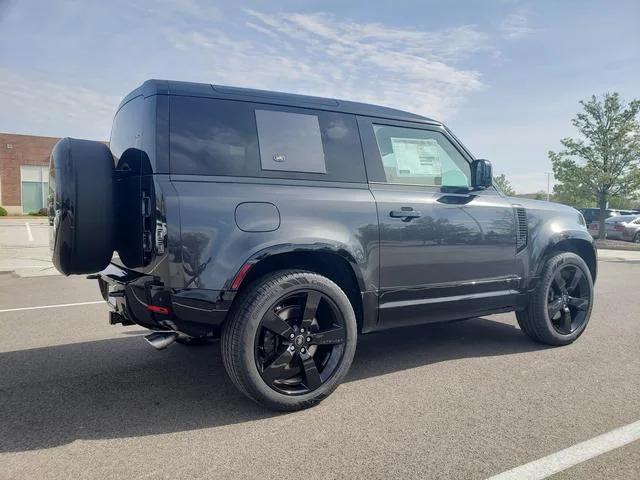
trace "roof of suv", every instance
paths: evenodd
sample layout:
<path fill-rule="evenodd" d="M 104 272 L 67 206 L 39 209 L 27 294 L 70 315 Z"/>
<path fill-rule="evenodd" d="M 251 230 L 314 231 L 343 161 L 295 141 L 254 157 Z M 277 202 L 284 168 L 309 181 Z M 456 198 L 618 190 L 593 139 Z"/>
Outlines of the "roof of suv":
<path fill-rule="evenodd" d="M 145 81 L 142 85 L 131 92 L 123 99 L 118 109 L 127 102 L 136 96 L 167 95 L 175 95 L 190 96 L 247 101 L 320 109 L 367 116 L 378 117 L 402 121 L 437 124 L 442 125 L 438 121 L 412 113 L 387 107 L 349 101 L 271 91 L 187 82 L 152 79 Z"/>

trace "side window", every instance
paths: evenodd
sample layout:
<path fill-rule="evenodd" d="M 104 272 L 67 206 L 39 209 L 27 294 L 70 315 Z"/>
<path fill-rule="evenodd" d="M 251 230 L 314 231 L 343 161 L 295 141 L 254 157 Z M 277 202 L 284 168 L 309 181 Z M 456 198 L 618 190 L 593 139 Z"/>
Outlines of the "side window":
<path fill-rule="evenodd" d="M 261 164 L 262 170 L 276 170 L 313 173 L 326 173 L 325 157 L 318 117 L 314 115 L 266 110 L 255 110 L 257 126 Z"/>
<path fill-rule="evenodd" d="M 364 162 L 356 119 L 351 115 L 327 111 L 278 106 L 238 101 L 172 96 L 170 100 L 171 125 L 170 130 L 170 155 L 171 173 L 179 174 L 210 175 L 355 182 L 366 182 Z"/>
<path fill-rule="evenodd" d="M 470 165 L 442 133 L 426 130 L 395 126 L 374 124 L 373 126 L 377 144 L 380 154 L 387 183 L 402 184 L 414 184 L 430 186 L 470 186 Z"/>
<path fill-rule="evenodd" d="M 253 109 L 251 104 L 242 102 L 222 101 L 192 97 L 171 96 L 170 101 L 170 164 L 172 173 L 181 174 L 234 176 L 259 176 L 259 160 L 257 136 Z"/>

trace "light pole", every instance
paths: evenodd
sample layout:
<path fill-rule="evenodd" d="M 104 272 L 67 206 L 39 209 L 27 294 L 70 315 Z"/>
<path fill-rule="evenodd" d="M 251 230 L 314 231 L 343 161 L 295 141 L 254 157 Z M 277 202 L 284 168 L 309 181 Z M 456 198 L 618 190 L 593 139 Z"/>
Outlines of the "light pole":
<path fill-rule="evenodd" d="M 553 172 L 545 172 L 547 176 L 547 201 L 550 201 L 550 181 L 551 177 L 553 174 Z"/>

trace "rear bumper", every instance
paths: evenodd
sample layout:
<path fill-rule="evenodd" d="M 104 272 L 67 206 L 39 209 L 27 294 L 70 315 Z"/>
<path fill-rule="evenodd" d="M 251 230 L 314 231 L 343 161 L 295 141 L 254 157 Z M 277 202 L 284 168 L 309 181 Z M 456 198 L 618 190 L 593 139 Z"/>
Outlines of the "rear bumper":
<path fill-rule="evenodd" d="M 96 276 L 103 297 L 113 311 L 128 321 L 153 330 L 168 330 L 177 331 L 193 336 L 207 335 L 219 330 L 226 318 L 228 311 L 235 296 L 235 292 L 194 289 L 175 291 L 164 285 L 160 279 L 112 264 Z"/>

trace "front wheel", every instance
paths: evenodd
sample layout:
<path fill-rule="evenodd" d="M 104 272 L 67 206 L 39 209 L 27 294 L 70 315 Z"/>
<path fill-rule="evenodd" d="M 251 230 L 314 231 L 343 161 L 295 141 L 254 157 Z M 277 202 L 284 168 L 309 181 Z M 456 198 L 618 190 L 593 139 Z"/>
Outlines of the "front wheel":
<path fill-rule="evenodd" d="M 357 338 L 357 329 L 354 310 L 344 291 L 328 278 L 311 272 L 287 270 L 275 272 L 257 280 L 239 295 L 223 331 L 222 340 L 223 362 L 230 377 L 239 390 L 258 403 L 272 409 L 283 411 L 293 411 L 313 406 L 328 396 L 344 378 L 353 360 Z"/>
<path fill-rule="evenodd" d="M 567 345 L 576 340 L 584 331 L 589 321 L 593 305 L 593 283 L 590 271 L 583 259 L 574 253 L 562 252 L 548 259 L 543 269 L 538 285 L 530 297 L 528 306 L 525 310 L 516 313 L 517 319 L 522 331 L 535 341 L 550 345 Z"/>

